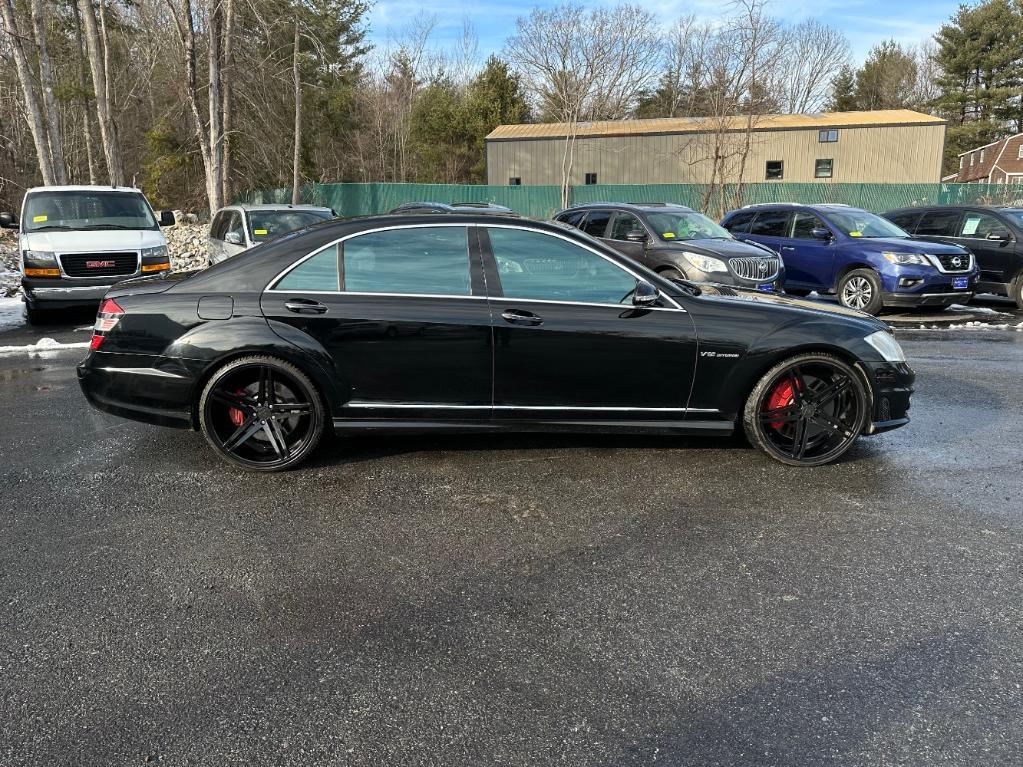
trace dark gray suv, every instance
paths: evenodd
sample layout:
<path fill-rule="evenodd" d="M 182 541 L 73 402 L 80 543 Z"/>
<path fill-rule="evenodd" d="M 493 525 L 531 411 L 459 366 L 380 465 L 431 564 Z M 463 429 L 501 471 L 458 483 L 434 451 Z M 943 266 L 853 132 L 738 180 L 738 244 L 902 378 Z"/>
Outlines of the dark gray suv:
<path fill-rule="evenodd" d="M 781 256 L 765 246 L 739 240 L 706 216 L 688 207 L 664 203 L 594 203 L 568 208 L 555 216 L 555 220 L 575 227 L 601 240 L 623 254 L 668 278 L 729 285 L 768 292 L 780 291 L 784 283 L 785 271 Z"/>

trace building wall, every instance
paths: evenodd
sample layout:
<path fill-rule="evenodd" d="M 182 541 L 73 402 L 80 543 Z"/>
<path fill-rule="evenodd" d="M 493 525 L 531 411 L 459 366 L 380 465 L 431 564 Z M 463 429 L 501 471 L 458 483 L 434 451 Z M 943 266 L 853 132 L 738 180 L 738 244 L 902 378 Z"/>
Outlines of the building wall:
<path fill-rule="evenodd" d="M 838 142 L 819 143 L 818 128 L 754 131 L 742 180 L 748 183 L 765 181 L 765 165 L 768 160 L 784 161 L 784 182 L 809 182 L 814 181 L 892 183 L 924 183 L 939 182 L 946 127 L 940 124 L 840 128 Z M 685 133 L 681 134 L 590 137 L 576 139 L 571 185 L 583 185 L 586 173 L 596 172 L 599 184 L 706 183 L 711 182 L 713 148 L 717 139 L 725 156 L 737 155 L 745 140 L 742 133 L 730 133 L 716 139 L 714 134 Z M 487 140 L 488 183 L 506 185 L 511 177 L 519 177 L 524 185 L 560 184 L 565 142 L 563 138 Z M 829 179 L 815 179 L 815 159 L 833 159 L 833 176 Z M 727 161 L 727 182 L 735 182 L 740 178 L 740 162 L 737 156 Z"/>

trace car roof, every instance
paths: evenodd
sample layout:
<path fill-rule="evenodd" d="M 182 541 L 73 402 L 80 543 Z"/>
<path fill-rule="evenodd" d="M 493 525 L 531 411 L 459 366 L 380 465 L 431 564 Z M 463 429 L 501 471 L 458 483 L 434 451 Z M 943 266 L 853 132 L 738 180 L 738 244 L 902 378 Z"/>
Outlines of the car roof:
<path fill-rule="evenodd" d="M 786 210 L 801 209 L 818 210 L 826 212 L 860 211 L 865 212 L 871 212 L 864 209 L 840 203 L 809 203 L 787 202 L 775 202 L 771 203 L 760 203 L 750 204 L 728 212 L 725 217 L 731 216 L 744 211 L 755 212 L 762 210 Z"/>
<path fill-rule="evenodd" d="M 30 194 L 40 192 L 98 191 L 109 192 L 132 193 L 142 194 L 142 190 L 134 187 L 122 186 L 94 185 L 63 185 L 59 186 L 42 186 L 30 188 L 25 193 Z"/>
<path fill-rule="evenodd" d="M 305 204 L 235 204 L 226 206 L 220 210 L 230 209 L 234 210 L 237 209 L 249 211 L 257 211 L 296 210 L 311 210 L 329 212 L 333 213 L 332 209 L 327 207 Z"/>
<path fill-rule="evenodd" d="M 692 208 L 675 203 L 657 202 L 598 202 L 582 203 L 568 207 L 561 211 L 557 215 L 568 212 L 584 210 L 613 208 L 640 212 L 660 210 L 675 210 L 689 212 L 697 212 Z"/>
<path fill-rule="evenodd" d="M 494 212 L 515 212 L 510 208 L 490 202 L 474 202 L 470 201 L 446 203 L 431 201 L 423 201 L 419 202 L 412 202 L 402 203 L 393 210 L 399 210 L 420 207 L 429 207 L 442 209 L 447 211 L 465 209 L 471 209 L 484 210 Z"/>

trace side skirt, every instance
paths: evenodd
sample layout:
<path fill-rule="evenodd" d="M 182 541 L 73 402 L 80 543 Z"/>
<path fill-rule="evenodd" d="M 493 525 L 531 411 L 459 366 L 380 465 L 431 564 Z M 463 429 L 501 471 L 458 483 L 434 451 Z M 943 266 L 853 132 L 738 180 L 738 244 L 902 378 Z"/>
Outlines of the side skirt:
<path fill-rule="evenodd" d="M 513 419 L 489 420 L 485 421 L 448 419 L 439 420 L 360 419 L 336 418 L 332 422 L 336 433 L 381 432 L 410 434 L 440 431 L 451 432 L 515 433 L 520 432 L 650 434 L 728 436 L 734 432 L 734 423 L 730 421 L 605 420 Z"/>

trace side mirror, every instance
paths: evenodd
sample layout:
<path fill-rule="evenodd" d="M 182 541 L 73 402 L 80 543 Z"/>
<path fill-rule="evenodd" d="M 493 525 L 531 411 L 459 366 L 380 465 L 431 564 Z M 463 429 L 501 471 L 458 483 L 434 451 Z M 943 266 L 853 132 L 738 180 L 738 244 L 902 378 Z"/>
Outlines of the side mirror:
<path fill-rule="evenodd" d="M 832 234 L 829 229 L 822 227 L 814 227 L 811 232 L 811 236 L 816 239 L 823 240 L 828 240 L 832 239 Z"/>
<path fill-rule="evenodd" d="M 225 233 L 224 240 L 227 243 L 235 245 L 242 245 L 243 243 L 241 234 L 235 231 Z"/>
<path fill-rule="evenodd" d="M 160 213 L 159 224 L 161 228 L 176 226 L 176 219 L 172 210 L 162 210 Z"/>
<path fill-rule="evenodd" d="M 643 280 L 638 280 L 633 293 L 633 305 L 643 307 L 647 307 L 653 305 L 660 297 L 660 292 L 655 286 Z"/>
<path fill-rule="evenodd" d="M 0 227 L 4 228 L 17 229 L 18 227 L 18 222 L 12 213 L 8 212 L 0 212 Z"/>
<path fill-rule="evenodd" d="M 633 229 L 626 233 L 625 237 L 626 241 L 637 243 L 643 243 L 648 240 L 648 236 L 645 230 L 641 229 Z"/>

